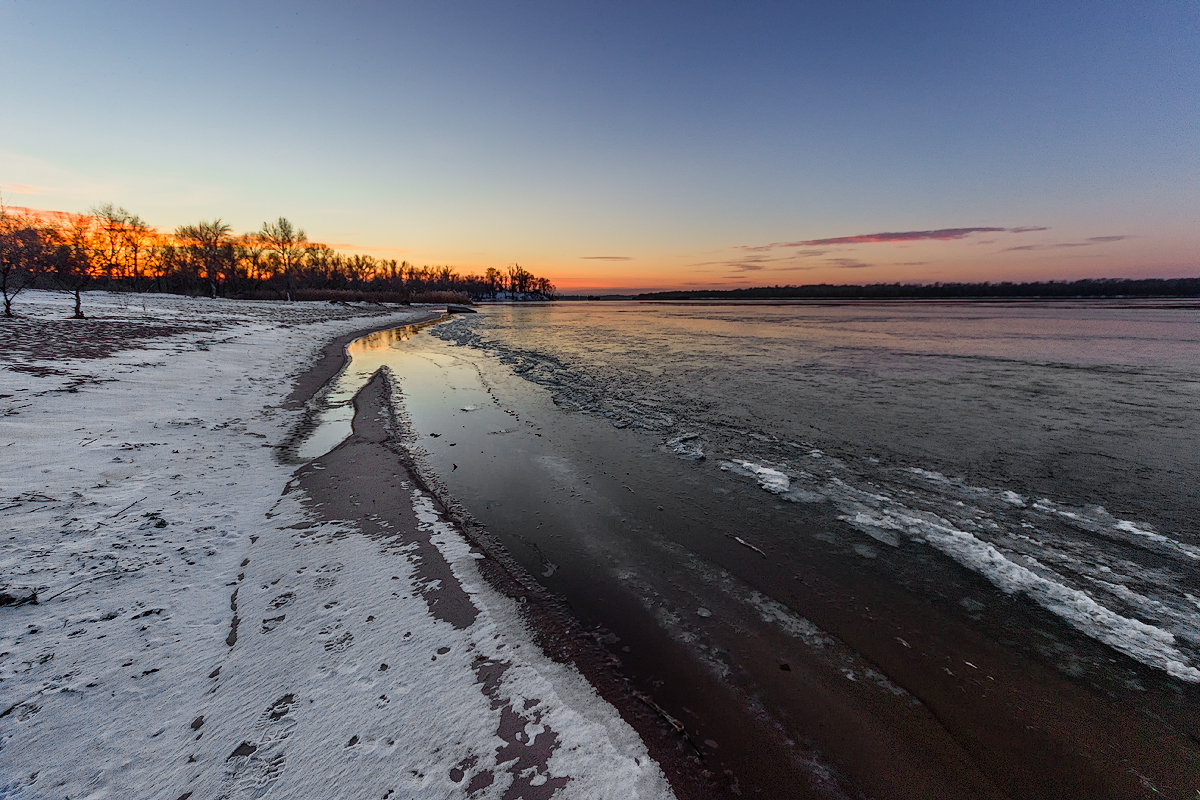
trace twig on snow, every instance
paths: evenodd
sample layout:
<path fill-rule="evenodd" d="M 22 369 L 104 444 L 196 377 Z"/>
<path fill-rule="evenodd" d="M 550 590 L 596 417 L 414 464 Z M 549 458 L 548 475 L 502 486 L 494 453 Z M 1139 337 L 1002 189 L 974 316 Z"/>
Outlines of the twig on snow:
<path fill-rule="evenodd" d="M 738 543 L 758 553 L 765 558 L 767 557 L 766 553 L 759 548 L 749 543 L 740 537 L 728 532 L 726 535 Z"/>
<path fill-rule="evenodd" d="M 114 518 L 118 517 L 127 511 L 135 505 L 147 499 L 148 496 L 142 498 L 131 503 L 116 513 L 109 518 Z"/>
<path fill-rule="evenodd" d="M 46 598 L 40 602 L 48 602 L 85 583 L 108 576 L 124 574 L 130 574 L 139 571 L 141 567 L 131 569 L 117 569 L 87 577 L 53 595 Z"/>

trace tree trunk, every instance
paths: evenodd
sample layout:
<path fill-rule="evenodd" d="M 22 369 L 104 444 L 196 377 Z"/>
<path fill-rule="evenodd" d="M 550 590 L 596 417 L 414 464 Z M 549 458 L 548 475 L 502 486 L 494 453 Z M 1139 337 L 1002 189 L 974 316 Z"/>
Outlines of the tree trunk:
<path fill-rule="evenodd" d="M 81 293 L 80 289 L 75 289 L 74 294 L 75 300 L 74 319 L 84 319 L 86 318 L 81 309 Z"/>

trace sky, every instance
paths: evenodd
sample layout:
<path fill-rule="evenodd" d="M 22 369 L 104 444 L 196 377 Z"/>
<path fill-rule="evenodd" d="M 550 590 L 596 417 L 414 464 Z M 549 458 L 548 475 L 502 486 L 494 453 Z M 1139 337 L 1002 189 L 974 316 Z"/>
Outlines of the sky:
<path fill-rule="evenodd" d="M 1037 280 L 1089 277 L 1200 276 L 1200 3 L 1194 2 L 661 2 L 295 2 L 181 3 L 0 0 L 0 64 L 5 76 L 0 122 L 0 190 L 6 205 L 80 212 L 107 201 L 127 208 L 161 230 L 219 217 L 242 233 L 283 215 L 335 249 L 474 271 L 517 263 L 571 292 L 836 283 Z"/>

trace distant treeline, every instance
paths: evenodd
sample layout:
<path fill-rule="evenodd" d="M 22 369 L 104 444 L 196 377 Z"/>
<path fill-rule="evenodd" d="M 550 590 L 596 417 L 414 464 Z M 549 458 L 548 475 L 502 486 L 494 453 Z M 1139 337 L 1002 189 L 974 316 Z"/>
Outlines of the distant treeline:
<path fill-rule="evenodd" d="M 729 290 L 698 290 L 645 293 L 636 295 L 635 300 L 697 300 L 720 299 L 740 300 L 797 299 L 939 299 L 1016 298 L 1145 297 L 1200 297 L 1200 278 L 1179 279 L 1086 279 L 1071 281 L 957 283 L 938 283 L 918 285 L 899 284 L 839 285 L 824 284 L 746 288 Z"/>
<path fill-rule="evenodd" d="M 25 287 L 59 288 L 75 294 L 77 315 L 81 316 L 79 292 L 94 288 L 260 299 L 371 299 L 402 302 L 507 298 L 536 300 L 554 297 L 554 284 L 516 265 L 487 268 L 482 274 L 461 274 L 451 266 L 416 266 L 405 261 L 339 253 L 324 244 L 309 241 L 304 231 L 283 217 L 264 223 L 258 231 L 238 235 L 220 219 L 180 226 L 171 233 L 159 232 L 128 210 L 106 203 L 79 214 L 0 207 L 0 290 L 8 317 L 14 297 Z"/>

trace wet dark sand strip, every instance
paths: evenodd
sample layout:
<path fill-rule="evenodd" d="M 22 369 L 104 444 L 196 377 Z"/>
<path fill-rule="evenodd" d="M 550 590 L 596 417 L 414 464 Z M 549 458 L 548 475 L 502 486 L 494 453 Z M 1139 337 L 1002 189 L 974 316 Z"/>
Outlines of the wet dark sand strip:
<path fill-rule="evenodd" d="M 478 612 L 425 532 L 419 531 L 410 488 L 415 486 L 434 497 L 440 511 L 459 522 L 474 547 L 486 557 L 476 562 L 482 575 L 494 589 L 519 602 L 524 620 L 541 651 L 561 663 L 574 664 L 600 693 L 641 736 L 651 756 L 657 761 L 680 800 L 730 796 L 729 784 L 706 767 L 690 741 L 674 727 L 649 696 L 634 690 L 594 633 L 584 630 L 562 603 L 527 574 L 482 528 L 445 507 L 418 475 L 394 425 L 386 379 L 378 373 L 354 399 L 353 434 L 331 452 L 297 469 L 296 481 L 314 512 L 327 520 L 352 520 L 363 532 L 400 545 L 416 545 L 418 552 L 418 581 L 430 588 L 423 595 L 432 615 L 460 628 L 470 624 Z M 343 367 L 346 344 L 374 328 L 332 341 L 289 399 L 299 408 L 306 400 L 299 388 L 314 394 Z"/>

